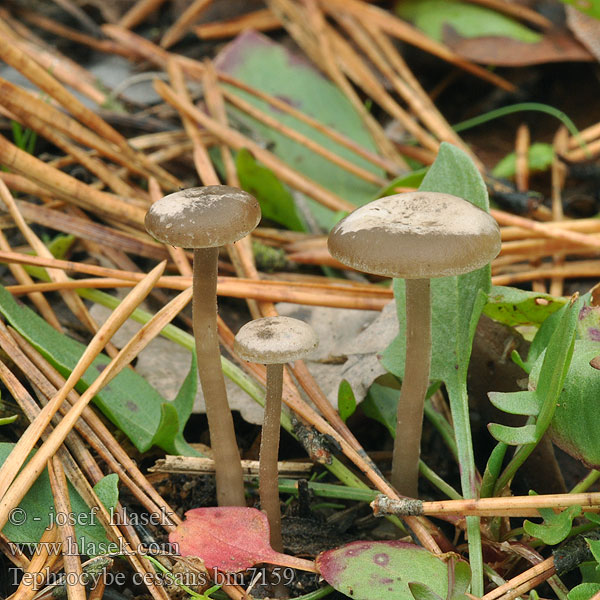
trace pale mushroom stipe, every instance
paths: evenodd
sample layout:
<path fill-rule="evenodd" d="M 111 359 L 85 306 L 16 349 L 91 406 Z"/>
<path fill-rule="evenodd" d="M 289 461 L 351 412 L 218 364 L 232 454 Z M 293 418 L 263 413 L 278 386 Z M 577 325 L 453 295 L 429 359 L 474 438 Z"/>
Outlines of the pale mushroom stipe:
<path fill-rule="evenodd" d="M 283 364 L 303 357 L 318 347 L 318 340 L 312 328 L 302 321 L 290 317 L 278 316 L 257 319 L 248 323 L 241 328 L 235 338 L 234 350 L 243 360 L 267 365 L 267 389 L 259 459 L 259 492 L 261 507 L 265 512 L 269 521 L 271 546 L 278 552 L 282 552 L 281 520 L 278 482 L 278 469 L 277 464 L 280 433 L 281 404 L 283 377 Z"/>
<path fill-rule="evenodd" d="M 193 322 L 200 381 L 204 396 L 216 473 L 217 501 L 220 506 L 234 505 L 245 506 L 245 498 L 240 457 L 235 435 L 232 416 L 229 408 L 222 369 L 217 331 L 217 266 L 219 247 L 239 240 L 252 231 L 257 225 L 261 217 L 259 204 L 253 196 L 237 188 L 219 185 L 186 189 L 166 196 L 153 204 L 146 215 L 145 224 L 149 233 L 162 242 L 175 246 L 194 249 L 193 274 Z"/>
<path fill-rule="evenodd" d="M 444 193 L 418 191 L 385 197 L 360 207 L 339 222 L 329 234 L 328 245 L 330 254 L 345 265 L 364 272 L 406 280 L 406 349 L 405 370 L 398 407 L 391 480 L 398 492 L 405 496 L 418 497 L 418 469 L 424 402 L 429 380 L 431 356 L 431 307 L 430 278 L 459 275 L 473 271 L 486 265 L 499 253 L 501 244 L 499 227 L 494 219 L 486 212 L 464 199 Z"/>

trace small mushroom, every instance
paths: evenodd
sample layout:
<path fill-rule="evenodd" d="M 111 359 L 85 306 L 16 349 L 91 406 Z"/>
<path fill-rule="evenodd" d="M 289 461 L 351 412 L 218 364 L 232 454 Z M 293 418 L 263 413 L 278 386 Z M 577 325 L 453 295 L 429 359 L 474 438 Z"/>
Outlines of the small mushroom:
<path fill-rule="evenodd" d="M 217 327 L 217 304 L 216 300 L 217 266 L 219 247 L 243 238 L 257 226 L 261 216 L 259 204 L 254 197 L 239 189 L 227 186 L 218 185 L 186 189 L 164 197 L 152 205 L 146 216 L 145 223 L 147 231 L 160 241 L 179 247 L 194 249 L 193 273 L 193 323 L 200 380 L 205 400 L 211 442 L 215 463 L 218 505 L 223 506 L 245 504 L 244 488 L 239 450 L 236 441 L 232 416 L 229 408 L 221 365 Z"/>
<path fill-rule="evenodd" d="M 338 223 L 329 234 L 328 247 L 332 256 L 346 265 L 361 271 L 406 280 L 406 348 L 405 371 L 398 408 L 396 435 L 394 446 L 391 482 L 403 496 L 417 497 L 418 471 L 424 400 L 428 385 L 431 356 L 431 319 L 430 278 L 460 275 L 477 269 L 489 263 L 500 251 L 500 232 L 496 221 L 487 213 L 464 199 L 443 193 L 417 191 L 385 197 L 360 207 Z"/>
<path fill-rule="evenodd" d="M 318 346 L 318 340 L 312 328 L 302 321 L 290 317 L 278 316 L 258 319 L 248 323 L 241 328 L 235 338 L 234 349 L 243 360 L 267 365 L 267 389 L 259 459 L 259 492 L 261 507 L 266 513 L 269 521 L 271 545 L 276 551 L 282 552 L 281 520 L 278 483 L 278 469 L 277 464 L 279 444 L 283 374 L 283 364 L 301 358 Z"/>

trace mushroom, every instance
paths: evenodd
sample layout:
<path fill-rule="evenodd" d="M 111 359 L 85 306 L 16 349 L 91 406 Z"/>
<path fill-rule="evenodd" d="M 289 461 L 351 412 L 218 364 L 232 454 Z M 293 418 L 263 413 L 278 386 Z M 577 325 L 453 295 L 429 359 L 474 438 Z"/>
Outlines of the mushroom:
<path fill-rule="evenodd" d="M 489 263 L 500 251 L 500 232 L 496 221 L 486 212 L 464 199 L 443 193 L 417 191 L 384 197 L 358 208 L 338 223 L 329 234 L 328 247 L 332 256 L 347 266 L 369 273 L 406 279 L 406 349 L 405 370 L 398 407 L 396 434 L 394 445 L 391 482 L 401 495 L 417 497 L 418 469 L 424 402 L 428 385 L 431 356 L 431 313 L 430 278 L 460 275 L 477 269 Z"/>
<path fill-rule="evenodd" d="M 261 507 L 266 513 L 270 526 L 270 534 L 271 546 L 278 552 L 282 551 L 281 519 L 279 498 L 277 461 L 278 457 L 283 376 L 283 365 L 304 356 L 318 346 L 318 340 L 312 328 L 302 321 L 289 317 L 278 316 L 261 318 L 250 322 L 241 328 L 235 337 L 234 350 L 243 360 L 265 364 L 267 368 L 267 388 L 259 458 L 259 492 Z"/>
<path fill-rule="evenodd" d="M 200 381 L 204 396 L 216 473 L 217 501 L 220 506 L 245 505 L 244 488 L 239 450 L 237 446 L 232 417 L 229 408 L 221 365 L 217 327 L 217 311 L 216 290 L 219 247 L 243 238 L 257 226 L 261 216 L 259 204 L 254 197 L 239 189 L 227 186 L 217 185 L 182 190 L 163 197 L 151 206 L 146 215 L 145 224 L 149 233 L 162 242 L 175 246 L 194 249 L 193 272 L 193 323 Z"/>

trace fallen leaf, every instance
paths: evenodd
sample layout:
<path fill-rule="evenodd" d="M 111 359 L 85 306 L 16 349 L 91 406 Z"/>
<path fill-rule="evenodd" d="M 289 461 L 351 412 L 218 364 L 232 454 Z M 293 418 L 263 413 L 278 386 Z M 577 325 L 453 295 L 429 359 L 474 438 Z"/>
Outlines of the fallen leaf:
<path fill-rule="evenodd" d="M 189 510 L 185 515 L 186 519 L 169 535 L 169 540 L 183 557 L 192 556 L 201 558 L 207 568 L 230 573 L 245 570 L 259 563 L 266 563 L 290 567 L 315 572 L 314 562 L 276 552 L 271 548 L 269 540 L 270 529 L 266 515 L 258 509 L 243 507 L 205 507 Z"/>
<path fill-rule="evenodd" d="M 425 583 L 438 595 L 446 599 L 448 590 L 448 565 L 424 549 L 415 545 L 395 540 L 393 541 L 361 541 L 353 542 L 339 548 L 321 553 L 317 558 L 317 566 L 323 578 L 337 590 L 356 600 L 373 600 L 373 598 L 386 598 L 386 600 L 414 600 L 408 585 L 413 582 Z"/>

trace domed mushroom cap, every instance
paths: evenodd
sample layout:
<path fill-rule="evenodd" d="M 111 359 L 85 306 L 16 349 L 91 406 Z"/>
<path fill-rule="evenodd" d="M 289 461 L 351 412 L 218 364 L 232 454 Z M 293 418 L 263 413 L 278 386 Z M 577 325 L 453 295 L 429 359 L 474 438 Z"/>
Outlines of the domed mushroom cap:
<path fill-rule="evenodd" d="M 302 357 L 318 347 L 318 340 L 312 328 L 304 322 L 293 318 L 283 316 L 259 318 L 246 324 L 240 330 L 235 337 L 234 349 L 243 360 L 265 364 L 276 364 L 290 362 Z"/>
<path fill-rule="evenodd" d="M 344 264 L 361 271 L 385 276 L 409 279 L 430 278 L 458 275 L 478 269 L 488 263 L 499 253 L 501 244 L 499 227 L 494 219 L 488 213 L 463 199 L 449 194 L 417 191 L 389 196 L 376 200 L 357 209 L 339 222 L 329 234 L 328 247 L 331 255 Z"/>
<path fill-rule="evenodd" d="M 181 248 L 202 248 L 217 247 L 234 242 L 244 237 L 256 227 L 261 217 L 260 206 L 254 197 L 238 188 L 220 185 L 184 189 L 163 197 L 152 205 L 146 214 L 145 225 L 148 232 L 158 240 Z"/>

